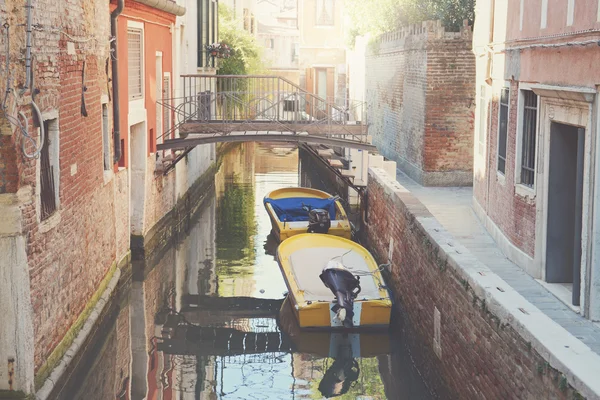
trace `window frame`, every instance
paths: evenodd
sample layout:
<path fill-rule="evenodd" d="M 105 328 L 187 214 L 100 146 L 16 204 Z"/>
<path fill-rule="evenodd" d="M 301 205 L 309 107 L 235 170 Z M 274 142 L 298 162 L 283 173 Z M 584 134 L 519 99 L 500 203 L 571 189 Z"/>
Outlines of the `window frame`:
<path fill-rule="evenodd" d="M 510 116 L 510 108 L 511 92 L 510 83 L 506 82 L 500 89 L 500 94 L 498 104 L 498 121 L 497 125 L 496 168 L 496 172 L 504 177 L 506 174 L 507 161 L 508 149 L 508 143 Z M 504 153 L 505 153 L 503 157 L 500 154 L 500 143 L 501 117 L 503 104 L 502 101 L 502 92 L 506 90 L 508 91 L 508 95 L 507 102 L 505 105 L 507 109 L 506 120 L 505 144 Z M 502 158 L 504 162 L 504 171 L 500 171 L 500 159 Z"/>
<path fill-rule="evenodd" d="M 197 60 L 196 65 L 197 69 L 212 68 L 216 68 L 216 63 L 215 59 L 210 57 L 206 50 L 205 46 L 214 43 L 218 41 L 218 2 L 214 0 L 197 0 L 197 19 L 198 23 L 197 34 Z"/>
<path fill-rule="evenodd" d="M 541 97 L 535 93 L 532 86 L 521 83 L 518 88 L 518 104 L 517 127 L 516 150 L 514 178 L 516 192 L 524 196 L 535 196 L 538 181 L 537 177 L 538 167 L 538 154 L 540 145 L 539 141 L 540 123 L 540 115 Z M 536 110 L 536 128 L 534 133 L 535 137 L 534 162 L 534 180 L 532 186 L 527 185 L 522 182 L 522 166 L 524 126 L 524 114 L 525 91 L 531 91 L 537 96 Z"/>
<path fill-rule="evenodd" d="M 101 103 L 102 136 L 103 148 L 103 171 L 108 172 L 112 171 L 113 165 L 111 158 L 110 139 L 111 138 L 110 131 L 110 115 L 109 104 L 107 96 L 103 96 Z"/>
<path fill-rule="evenodd" d="M 144 47 L 145 43 L 144 38 L 144 27 L 142 23 L 137 23 L 134 21 L 128 21 L 127 32 L 127 44 L 128 64 L 127 62 L 128 70 L 128 99 L 130 102 L 143 101 L 145 97 L 145 56 Z M 139 34 L 140 38 L 140 82 L 141 86 L 139 95 L 132 96 L 130 90 L 129 79 L 131 78 L 129 68 L 130 64 L 129 55 L 129 34 Z"/>
<path fill-rule="evenodd" d="M 42 123 L 47 125 L 47 129 L 45 129 L 45 140 L 49 140 L 48 153 L 49 161 L 52 171 L 54 198 L 54 211 L 42 219 L 42 207 L 41 160 L 41 155 L 36 164 L 36 187 L 35 191 L 36 205 L 36 217 L 41 234 L 47 232 L 57 226 L 61 219 L 60 182 L 61 175 L 60 142 L 60 122 L 58 110 L 53 110 L 42 113 Z M 73 167 L 70 172 L 73 176 Z M 39 136 L 40 128 L 37 128 Z"/>

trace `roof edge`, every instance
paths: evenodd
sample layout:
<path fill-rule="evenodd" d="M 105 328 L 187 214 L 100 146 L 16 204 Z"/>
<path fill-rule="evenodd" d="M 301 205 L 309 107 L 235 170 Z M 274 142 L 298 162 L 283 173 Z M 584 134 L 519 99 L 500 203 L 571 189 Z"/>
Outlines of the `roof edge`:
<path fill-rule="evenodd" d="M 169 0 L 136 0 L 136 2 L 140 3 L 171 14 L 178 16 L 183 16 L 186 11 L 186 7 L 179 5 L 173 1 Z"/>

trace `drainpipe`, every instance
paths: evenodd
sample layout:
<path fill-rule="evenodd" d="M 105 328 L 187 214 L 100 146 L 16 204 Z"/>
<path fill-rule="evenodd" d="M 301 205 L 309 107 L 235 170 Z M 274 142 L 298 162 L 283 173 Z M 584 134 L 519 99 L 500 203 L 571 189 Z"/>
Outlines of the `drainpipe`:
<path fill-rule="evenodd" d="M 31 47 L 32 25 L 32 0 L 27 0 L 26 9 L 27 9 L 26 30 L 26 53 L 25 57 L 26 69 L 26 83 L 22 89 L 22 93 L 29 89 L 31 82 Z"/>
<path fill-rule="evenodd" d="M 111 56 L 112 78 L 113 104 L 113 129 L 114 151 L 114 163 L 117 163 L 121 158 L 120 133 L 120 119 L 119 96 L 118 64 L 117 61 L 117 19 L 123 10 L 124 6 L 124 0 L 117 0 L 117 7 L 111 14 Z"/>

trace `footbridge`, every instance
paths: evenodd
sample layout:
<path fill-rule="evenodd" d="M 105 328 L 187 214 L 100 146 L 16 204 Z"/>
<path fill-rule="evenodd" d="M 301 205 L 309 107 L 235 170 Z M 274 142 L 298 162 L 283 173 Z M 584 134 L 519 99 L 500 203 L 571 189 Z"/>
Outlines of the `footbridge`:
<path fill-rule="evenodd" d="M 274 76 L 199 75 L 182 75 L 181 95 L 173 98 L 164 98 L 157 102 L 164 110 L 163 119 L 174 122 L 157 141 L 157 150 L 176 150 L 175 155 L 165 161 L 169 162 L 165 173 L 197 145 L 222 142 L 242 142 L 246 141 L 311 143 L 368 150 L 375 150 L 367 133 L 365 104 L 361 102 L 322 98 L 301 88 L 285 78 Z"/>

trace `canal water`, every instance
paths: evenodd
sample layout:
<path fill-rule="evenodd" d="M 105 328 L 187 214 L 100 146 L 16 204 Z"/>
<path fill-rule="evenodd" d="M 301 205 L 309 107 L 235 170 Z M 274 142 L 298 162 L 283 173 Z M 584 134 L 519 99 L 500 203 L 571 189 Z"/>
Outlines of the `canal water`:
<path fill-rule="evenodd" d="M 59 399 L 314 399 L 334 397 L 344 399 L 432 399 L 441 397 L 433 393 L 438 382 L 424 382 L 405 338 L 406 331 L 350 335 L 300 332 L 284 300 L 286 286 L 274 257 L 277 244 L 269 235 L 271 227 L 262 202 L 266 193 L 277 188 L 315 181 L 314 163 L 300 160 L 298 148 L 247 143 L 229 150 L 214 179 L 214 185 L 185 237 L 164 251 L 155 262 L 134 263 L 132 277 L 123 284 L 83 354 L 52 395 Z"/>

